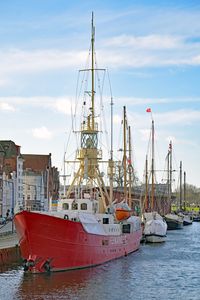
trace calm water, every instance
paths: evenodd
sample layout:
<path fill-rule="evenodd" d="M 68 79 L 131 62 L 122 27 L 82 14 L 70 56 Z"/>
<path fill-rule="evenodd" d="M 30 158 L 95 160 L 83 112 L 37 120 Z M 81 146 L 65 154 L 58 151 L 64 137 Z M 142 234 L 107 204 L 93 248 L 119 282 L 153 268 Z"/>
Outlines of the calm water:
<path fill-rule="evenodd" d="M 110 262 L 98 267 L 83 270 L 55 273 L 48 275 L 44 274 L 36 275 L 24 274 L 23 269 L 18 266 L 11 266 L 1 271 L 0 276 L 0 300 L 5 299 L 83 299 L 91 300 L 110 299 L 120 300 L 123 299 L 156 299 L 177 300 L 181 299 L 188 300 L 200 300 L 200 223 L 193 223 L 193 225 L 184 227 L 183 230 L 168 232 L 167 242 L 161 245 L 141 245 L 140 250 L 126 257 Z"/>

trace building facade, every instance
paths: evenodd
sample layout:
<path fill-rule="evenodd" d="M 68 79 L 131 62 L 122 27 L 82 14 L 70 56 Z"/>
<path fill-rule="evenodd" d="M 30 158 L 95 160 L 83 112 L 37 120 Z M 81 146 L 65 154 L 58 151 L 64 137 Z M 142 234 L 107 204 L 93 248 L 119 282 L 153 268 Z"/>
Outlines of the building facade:
<path fill-rule="evenodd" d="M 26 154 L 21 155 L 20 147 L 10 140 L 1 140 L 0 143 L 0 216 L 6 217 L 7 213 L 11 216 L 13 216 L 14 212 L 24 209 L 33 210 L 46 210 L 51 209 L 53 205 L 57 202 L 59 194 L 59 173 L 56 167 L 52 167 L 51 158 L 51 154 L 46 155 Z"/>
<path fill-rule="evenodd" d="M 14 210 L 16 206 L 22 207 L 23 203 L 23 159 L 20 152 L 20 146 L 16 145 L 13 141 L 9 140 L 1 140 L 0 143 L 0 216 L 5 216 L 9 210 L 11 216 L 14 214 Z"/>
<path fill-rule="evenodd" d="M 24 170 L 23 171 L 23 179 L 24 177 L 23 186 L 23 192 L 24 208 L 32 210 L 44 210 L 46 211 L 52 208 L 52 204 L 53 204 L 58 200 L 59 192 L 59 173 L 56 167 L 52 167 L 51 157 L 51 153 L 47 155 L 29 154 L 23 154 L 24 163 L 23 166 Z"/>

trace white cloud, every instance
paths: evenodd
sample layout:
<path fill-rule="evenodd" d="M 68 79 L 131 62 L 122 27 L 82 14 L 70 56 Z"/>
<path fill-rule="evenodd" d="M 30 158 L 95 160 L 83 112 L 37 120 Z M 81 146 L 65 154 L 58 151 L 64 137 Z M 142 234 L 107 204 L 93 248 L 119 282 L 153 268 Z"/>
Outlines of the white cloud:
<path fill-rule="evenodd" d="M 52 70 L 78 66 L 83 65 L 88 54 L 86 51 L 65 51 L 53 49 L 49 50 L 35 50 L 25 51 L 18 49 L 14 50 L 7 50 L 6 52 L 0 51 L 0 66 L 1 72 L 6 73 L 16 72 L 25 73 L 30 73 L 35 72 Z"/>
<path fill-rule="evenodd" d="M 113 123 L 116 124 L 121 124 L 122 122 L 122 116 L 116 114 L 114 115 L 113 116 Z"/>
<path fill-rule="evenodd" d="M 200 65 L 199 47 L 199 43 L 188 42 L 187 37 L 168 35 L 161 35 L 131 36 L 126 34 L 112 38 L 104 42 L 102 48 L 97 49 L 97 57 L 101 63 L 101 66 L 106 66 L 118 68 L 125 67 L 136 68 L 150 66 L 154 67 L 159 66 L 190 65 Z M 0 85 L 5 85 L 7 81 L 3 80 L 2 75 L 7 76 L 7 74 L 20 73 L 32 73 L 53 70 L 59 70 L 69 68 L 77 69 L 85 65 L 85 62 L 88 56 L 88 52 L 86 51 L 50 49 L 31 50 L 27 51 L 19 49 L 12 50 L 8 49 L 5 51 L 0 51 L 0 69 L 2 74 L 1 76 Z"/>
<path fill-rule="evenodd" d="M 13 107 L 11 104 L 4 102 L 0 102 L 0 110 L 5 111 L 13 111 L 11 112 L 15 111 L 14 105 Z"/>
<path fill-rule="evenodd" d="M 74 111 L 75 108 L 73 102 L 72 104 L 72 100 L 71 102 L 68 97 L 62 97 L 64 98 L 60 98 L 55 101 L 56 102 L 52 104 L 52 108 L 55 108 L 58 112 L 63 113 L 67 115 L 70 115 L 71 116 L 73 111 Z"/>
<path fill-rule="evenodd" d="M 182 37 L 158 35 L 139 36 L 135 36 L 125 35 L 126 34 L 119 36 L 111 38 L 111 39 L 105 42 L 106 46 L 125 47 L 129 47 L 144 49 L 157 49 L 155 50 L 162 49 L 171 49 L 179 47 L 182 45 L 183 39 Z"/>
<path fill-rule="evenodd" d="M 74 112 L 74 105 L 71 100 L 69 96 L 64 97 L 54 97 L 40 96 L 36 96 L 34 97 L 0 97 L 0 109 L 5 110 L 10 110 L 14 111 L 15 109 L 13 105 L 14 104 L 18 106 L 27 106 L 32 107 L 30 106 L 38 107 L 42 107 L 56 111 L 67 115 L 71 115 L 72 108 Z M 6 102 L 2 102 L 5 101 L 6 99 Z"/>
<path fill-rule="evenodd" d="M 183 124 L 186 125 L 193 125 L 193 122 L 200 122 L 200 111 L 193 110 L 189 109 L 180 109 L 182 110 L 178 110 L 164 113 L 156 114 L 155 113 L 155 117 L 158 123 L 162 125 L 170 125 L 175 124 L 183 126 Z"/>
<path fill-rule="evenodd" d="M 35 138 L 42 139 L 47 139 L 47 140 L 52 138 L 53 135 L 52 132 L 51 132 L 44 126 L 43 126 L 39 128 L 34 128 L 32 131 L 32 133 Z"/>

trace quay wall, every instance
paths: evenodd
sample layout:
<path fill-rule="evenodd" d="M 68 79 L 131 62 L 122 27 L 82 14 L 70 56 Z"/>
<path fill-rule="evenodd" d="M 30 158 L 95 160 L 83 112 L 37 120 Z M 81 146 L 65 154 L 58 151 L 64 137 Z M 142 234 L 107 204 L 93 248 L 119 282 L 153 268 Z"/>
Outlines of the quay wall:
<path fill-rule="evenodd" d="M 7 264 L 20 262 L 20 254 L 19 241 L 13 225 L 12 222 L 9 222 L 2 226 L 0 226 L 0 266 L 3 266 Z"/>
<path fill-rule="evenodd" d="M 0 266 L 1 266 L 11 263 L 19 262 L 20 260 L 20 250 L 18 245 L 15 245 L 17 246 L 1 249 L 0 250 Z"/>

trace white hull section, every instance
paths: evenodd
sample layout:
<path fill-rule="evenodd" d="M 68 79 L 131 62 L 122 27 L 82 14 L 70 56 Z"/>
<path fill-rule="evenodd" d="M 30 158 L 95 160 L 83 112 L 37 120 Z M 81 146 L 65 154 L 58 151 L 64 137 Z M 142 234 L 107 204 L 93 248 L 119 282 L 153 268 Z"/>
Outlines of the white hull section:
<path fill-rule="evenodd" d="M 165 236 L 150 235 L 149 236 L 147 235 L 145 236 L 146 242 L 153 243 L 160 243 L 165 242 L 167 237 Z"/>

